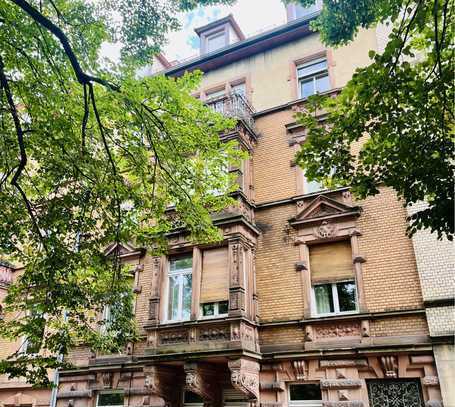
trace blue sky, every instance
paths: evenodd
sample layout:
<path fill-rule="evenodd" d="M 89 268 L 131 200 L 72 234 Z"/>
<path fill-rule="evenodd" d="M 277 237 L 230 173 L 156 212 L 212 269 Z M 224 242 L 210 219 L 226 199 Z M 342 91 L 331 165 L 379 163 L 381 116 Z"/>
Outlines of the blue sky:
<path fill-rule="evenodd" d="M 285 8 L 281 0 L 239 0 L 232 6 L 215 6 L 199 8 L 189 13 L 182 14 L 178 19 L 181 21 L 182 29 L 169 35 L 169 44 L 164 48 L 164 53 L 169 60 L 188 58 L 198 53 L 199 47 L 199 41 L 194 29 L 232 13 L 245 35 L 249 36 L 285 22 Z"/>
<path fill-rule="evenodd" d="M 194 29 L 210 22 L 232 14 L 242 30 L 247 37 L 278 25 L 285 23 L 286 18 L 285 7 L 281 0 L 237 0 L 235 4 L 231 6 L 218 6 L 202 7 L 194 10 L 188 13 L 183 13 L 178 16 L 182 28 L 178 31 L 169 34 L 168 43 L 164 48 L 163 52 L 169 61 L 179 60 L 191 57 L 197 55 L 199 50 L 199 40 Z M 119 44 L 103 43 L 101 53 L 102 57 L 106 57 L 118 62 L 120 49 Z"/>

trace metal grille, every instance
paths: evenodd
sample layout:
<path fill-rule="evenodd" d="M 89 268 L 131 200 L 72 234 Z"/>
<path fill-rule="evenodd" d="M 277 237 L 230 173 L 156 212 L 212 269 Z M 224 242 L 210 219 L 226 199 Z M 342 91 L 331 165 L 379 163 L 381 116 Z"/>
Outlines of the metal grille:
<path fill-rule="evenodd" d="M 423 404 L 421 394 L 420 382 L 416 380 L 372 380 L 367 382 L 370 403 L 370 407 L 423 407 Z"/>

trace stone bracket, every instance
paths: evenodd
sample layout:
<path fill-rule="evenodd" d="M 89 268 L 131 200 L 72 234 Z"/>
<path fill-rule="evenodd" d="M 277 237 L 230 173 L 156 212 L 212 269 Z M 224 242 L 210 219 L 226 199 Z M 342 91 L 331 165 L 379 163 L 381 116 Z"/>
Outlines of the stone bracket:
<path fill-rule="evenodd" d="M 213 381 L 216 376 L 215 372 L 204 367 L 196 363 L 185 363 L 184 367 L 185 375 L 185 389 L 201 396 L 205 403 L 209 403 L 215 405 L 220 402 L 220 393 L 217 384 Z"/>
<path fill-rule="evenodd" d="M 174 390 L 183 382 L 182 378 L 175 369 L 157 365 L 150 366 L 145 366 L 143 370 L 145 375 L 144 386 L 148 392 L 148 394 L 160 397 L 169 405 L 173 406 L 179 404 L 179 400 L 180 394 Z"/>
<path fill-rule="evenodd" d="M 259 401 L 259 374 L 260 366 L 258 362 L 240 357 L 240 359 L 229 361 L 228 366 L 231 373 L 231 382 L 234 388 L 238 390 L 247 396 L 250 401 Z"/>

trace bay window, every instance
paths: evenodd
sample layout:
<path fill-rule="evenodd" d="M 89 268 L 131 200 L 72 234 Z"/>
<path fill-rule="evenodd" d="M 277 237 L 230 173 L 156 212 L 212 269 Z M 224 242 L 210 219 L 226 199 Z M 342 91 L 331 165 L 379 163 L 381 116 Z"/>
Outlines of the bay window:
<path fill-rule="evenodd" d="M 192 289 L 192 256 L 181 257 L 171 258 L 169 263 L 168 278 L 168 291 L 167 314 L 167 321 L 176 321 L 189 320 L 191 313 Z"/>
<path fill-rule="evenodd" d="M 357 303 L 357 292 L 352 259 L 352 249 L 349 241 L 340 241 L 310 246 L 310 266 L 312 289 L 311 307 L 313 316 L 319 316 L 352 313 L 357 312 L 358 308 Z"/>

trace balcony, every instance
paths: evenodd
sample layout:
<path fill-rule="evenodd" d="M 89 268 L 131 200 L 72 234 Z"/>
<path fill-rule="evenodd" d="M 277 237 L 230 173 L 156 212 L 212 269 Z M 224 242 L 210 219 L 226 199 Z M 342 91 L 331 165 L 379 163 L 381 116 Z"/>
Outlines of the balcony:
<path fill-rule="evenodd" d="M 235 92 L 232 92 L 218 97 L 214 97 L 206 101 L 206 105 L 215 111 L 227 117 L 234 118 L 242 121 L 249 131 L 255 133 L 255 125 L 253 117 L 254 111 L 252 107 L 243 95 Z"/>

